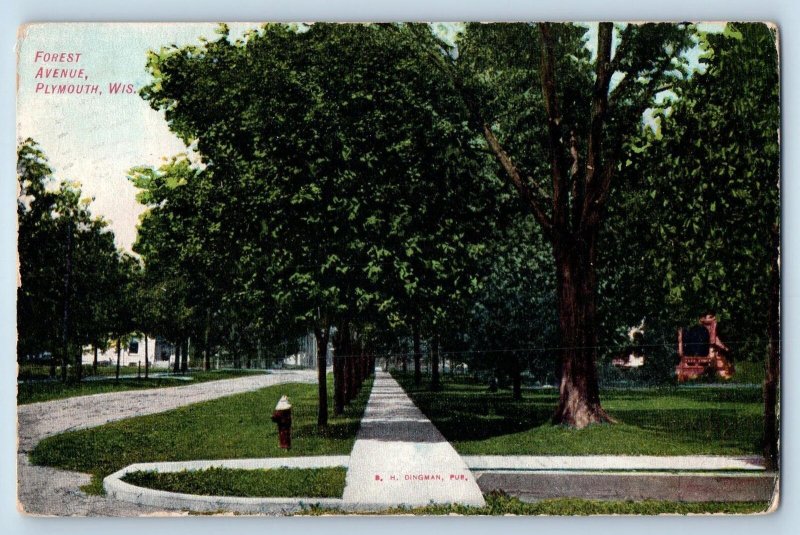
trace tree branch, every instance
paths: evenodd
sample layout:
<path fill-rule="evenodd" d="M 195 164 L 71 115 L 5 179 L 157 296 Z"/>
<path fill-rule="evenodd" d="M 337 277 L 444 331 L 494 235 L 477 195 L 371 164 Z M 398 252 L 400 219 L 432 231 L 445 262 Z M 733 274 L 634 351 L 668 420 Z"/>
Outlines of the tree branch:
<path fill-rule="evenodd" d="M 605 170 L 601 171 L 605 121 L 607 117 L 610 79 L 613 73 L 610 59 L 613 30 L 613 24 L 609 22 L 599 23 L 598 32 L 595 87 L 593 91 L 590 128 L 587 151 L 586 182 L 586 191 L 579 228 L 585 229 L 587 224 L 600 219 L 592 212 L 599 213 L 597 202 L 604 192 L 606 182 L 605 178 L 610 176 Z"/>
<path fill-rule="evenodd" d="M 530 185 L 536 183 L 522 176 L 510 157 L 502 146 L 488 123 L 483 117 L 481 109 L 476 98 L 465 85 L 454 62 L 440 45 L 440 53 L 435 53 L 430 47 L 423 44 L 426 54 L 432 57 L 437 67 L 449 77 L 465 104 L 472 124 L 479 128 L 489 148 L 503 168 L 515 189 L 531 210 L 537 222 L 541 227 L 546 238 L 553 239 L 553 222 L 547 215 L 540 202 Z M 430 35 L 421 35 L 417 26 L 411 26 L 411 31 L 419 40 L 432 39 Z M 545 200 L 550 199 L 541 187 L 537 186 L 539 193 Z"/>
<path fill-rule="evenodd" d="M 561 117 L 556 87 L 554 40 L 550 23 L 540 23 L 539 28 L 542 41 L 540 75 L 548 129 L 548 144 L 550 159 L 550 164 L 553 186 L 553 213 L 552 218 L 554 227 L 563 230 L 567 228 L 568 222 L 568 181 L 565 177 L 561 167 L 563 144 L 561 129 Z"/>
<path fill-rule="evenodd" d="M 575 130 L 573 129 L 570 134 L 570 154 L 573 162 L 570 171 L 572 187 L 572 220 L 573 228 L 577 228 L 580 220 L 585 190 L 584 176 L 581 172 L 580 159 L 577 139 Z"/>
<path fill-rule="evenodd" d="M 535 218 L 542 228 L 545 235 L 548 239 L 552 239 L 553 235 L 552 223 L 543 210 L 528 184 L 501 145 L 492 131 L 489 124 L 483 123 L 483 134 L 489 146 L 506 172 L 513 185 L 523 199 L 531 209 Z"/>

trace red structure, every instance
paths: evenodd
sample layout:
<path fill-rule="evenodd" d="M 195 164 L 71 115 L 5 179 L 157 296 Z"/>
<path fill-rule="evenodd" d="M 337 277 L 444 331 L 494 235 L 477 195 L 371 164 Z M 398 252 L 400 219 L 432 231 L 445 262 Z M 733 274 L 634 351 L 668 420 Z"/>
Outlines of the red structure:
<path fill-rule="evenodd" d="M 730 379 L 736 371 L 727 356 L 731 351 L 717 335 L 717 323 L 716 316 L 711 312 L 700 317 L 699 323 L 708 330 L 708 346 L 706 350 L 700 352 L 706 354 L 687 354 L 686 348 L 684 344 L 684 329 L 678 329 L 678 354 L 680 358 L 680 362 L 676 368 L 676 373 L 679 383 L 694 379 L 707 374 L 714 374 L 723 379 Z"/>

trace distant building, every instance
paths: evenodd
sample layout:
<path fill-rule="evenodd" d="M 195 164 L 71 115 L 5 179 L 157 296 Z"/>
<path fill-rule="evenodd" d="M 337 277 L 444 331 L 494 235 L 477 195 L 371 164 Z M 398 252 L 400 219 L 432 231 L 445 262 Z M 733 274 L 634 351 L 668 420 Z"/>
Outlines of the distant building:
<path fill-rule="evenodd" d="M 317 356 L 317 343 L 316 338 L 313 333 L 309 333 L 298 340 L 298 349 L 296 353 L 286 356 L 283 361 L 284 365 L 289 366 L 307 368 L 316 368 Z M 329 341 L 327 352 L 327 359 L 326 365 L 332 365 L 333 353 L 332 343 Z"/>
<path fill-rule="evenodd" d="M 141 336 L 132 336 L 126 344 L 122 344 L 120 354 L 120 366 L 145 366 L 145 352 L 148 356 L 150 366 L 157 368 L 168 368 L 174 364 L 175 350 L 174 345 L 159 337 L 147 338 L 147 347 L 145 351 L 145 338 Z M 116 365 L 117 360 L 116 343 L 112 342 L 107 349 L 99 348 L 97 359 L 99 365 Z M 91 365 L 94 361 L 94 351 L 92 345 L 83 348 L 83 364 Z"/>

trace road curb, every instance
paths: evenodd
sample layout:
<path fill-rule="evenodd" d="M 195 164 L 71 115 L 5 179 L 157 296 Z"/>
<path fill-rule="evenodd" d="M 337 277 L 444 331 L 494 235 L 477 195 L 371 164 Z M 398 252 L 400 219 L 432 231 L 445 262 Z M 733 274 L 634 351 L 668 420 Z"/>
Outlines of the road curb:
<path fill-rule="evenodd" d="M 193 495 L 139 487 L 122 481 L 126 474 L 138 471 L 177 472 L 185 470 L 201 470 L 213 468 L 251 469 L 347 467 L 349 460 L 349 456 L 321 456 L 313 457 L 211 460 L 171 462 L 138 463 L 127 466 L 105 478 L 102 485 L 110 498 L 142 505 L 165 509 L 207 513 L 222 512 L 234 512 L 248 514 L 289 514 L 317 507 L 329 509 L 340 509 L 343 501 L 339 498 L 294 497 L 286 498 L 212 496 Z"/>

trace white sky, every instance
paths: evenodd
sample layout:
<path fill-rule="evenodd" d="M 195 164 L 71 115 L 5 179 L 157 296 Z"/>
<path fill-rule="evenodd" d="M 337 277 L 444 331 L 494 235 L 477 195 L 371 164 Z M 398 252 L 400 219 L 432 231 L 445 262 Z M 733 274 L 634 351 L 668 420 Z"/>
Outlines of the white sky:
<path fill-rule="evenodd" d="M 130 250 L 136 236 L 136 225 L 144 208 L 135 201 L 136 190 L 125 177 L 129 168 L 141 165 L 160 165 L 163 159 L 187 150 L 182 142 L 169 131 L 161 113 L 153 110 L 137 93 L 110 95 L 107 87 L 110 82 L 133 83 L 137 91 L 149 81 L 145 66 L 147 50 L 164 46 L 197 43 L 198 37 L 215 38 L 215 23 L 145 24 L 78 23 L 74 24 L 39 24 L 28 26 L 21 32 L 18 48 L 17 138 L 33 137 L 45 152 L 58 179 L 79 182 L 85 196 L 94 198 L 90 206 L 93 213 L 109 221 L 119 247 Z M 89 78 L 84 81 L 72 80 L 76 83 L 100 84 L 101 95 L 48 95 L 35 93 L 36 82 L 65 83 L 71 80 L 35 80 L 38 67 L 83 68 Z M 36 51 L 82 53 L 79 62 L 72 64 L 35 62 Z M 236 37 L 258 24 L 230 23 L 231 33 Z M 719 24 L 702 29 L 719 30 Z"/>
<path fill-rule="evenodd" d="M 145 68 L 147 51 L 164 45 L 196 43 L 199 36 L 215 39 L 216 24 L 181 23 L 177 24 L 40 24 L 29 26 L 21 33 L 18 49 L 17 136 L 19 140 L 32 137 L 41 145 L 58 179 L 78 181 L 85 196 L 95 198 L 90 207 L 93 213 L 108 220 L 120 247 L 129 250 L 135 238 L 138 219 L 144 208 L 135 201 L 136 190 L 126 177 L 128 169 L 140 165 L 161 165 L 162 158 L 186 151 L 184 144 L 169 131 L 162 114 L 153 110 L 137 93 L 109 95 L 107 85 L 111 82 L 133 83 L 137 90 L 149 81 Z M 100 84 L 103 95 L 47 95 L 35 93 L 37 69 L 41 67 L 83 67 L 89 79 L 84 82 Z M 77 64 L 33 62 L 38 50 L 50 52 L 79 52 L 83 54 Z M 231 24 L 234 36 L 254 25 Z M 48 83 L 63 83 L 71 80 L 43 80 Z"/>

